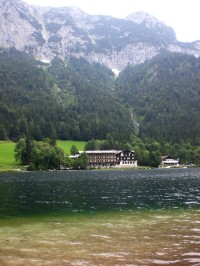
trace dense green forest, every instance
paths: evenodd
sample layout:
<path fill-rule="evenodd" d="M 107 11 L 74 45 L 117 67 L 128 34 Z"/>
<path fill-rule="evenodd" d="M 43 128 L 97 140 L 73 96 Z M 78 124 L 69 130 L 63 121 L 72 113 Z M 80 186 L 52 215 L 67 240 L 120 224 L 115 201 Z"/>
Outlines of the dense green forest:
<path fill-rule="evenodd" d="M 136 157 L 142 165 L 156 165 L 161 154 L 169 154 L 181 159 L 183 163 L 200 162 L 200 152 L 198 147 L 200 143 L 200 59 L 187 55 L 166 52 L 141 65 L 134 66 L 130 65 L 116 78 L 111 70 L 97 63 L 91 63 L 81 58 L 69 58 L 64 61 L 56 58 L 49 64 L 45 64 L 30 57 L 14 49 L 5 50 L 1 48 L 0 53 L 0 140 L 8 139 L 16 141 L 30 134 L 36 142 L 45 138 L 67 140 L 67 139 L 88 141 L 88 149 L 118 149 L 129 148 L 135 150 Z"/>
<path fill-rule="evenodd" d="M 50 65 L 43 64 L 14 49 L 0 51 L 0 139 L 8 139 L 17 140 L 22 137 L 26 136 L 28 129 L 35 140 L 40 140 L 46 137 L 62 139 L 87 140 L 94 138 L 105 139 L 109 133 L 116 139 L 123 142 L 127 142 L 130 138 L 134 128 L 129 108 L 126 108 L 115 95 L 114 88 L 114 76 L 112 71 L 101 65 L 96 63 L 90 64 L 86 60 L 73 58 L 64 62 L 56 58 Z"/>
<path fill-rule="evenodd" d="M 169 53 L 165 53 L 154 58 L 149 62 L 136 66 L 129 66 L 121 73 L 116 82 L 116 90 L 118 95 L 122 101 L 132 107 L 134 113 L 140 124 L 140 136 L 150 137 L 159 141 L 167 141 L 173 143 L 177 143 L 188 142 L 194 145 L 200 145 L 200 63 L 200 59 L 188 55 Z"/>

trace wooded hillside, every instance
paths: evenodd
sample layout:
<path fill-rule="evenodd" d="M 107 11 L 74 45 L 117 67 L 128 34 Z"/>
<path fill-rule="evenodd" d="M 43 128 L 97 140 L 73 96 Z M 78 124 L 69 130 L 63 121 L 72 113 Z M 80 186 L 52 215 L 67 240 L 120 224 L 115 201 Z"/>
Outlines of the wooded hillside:
<path fill-rule="evenodd" d="M 131 107 L 140 124 L 140 135 L 150 137 L 159 141 L 168 141 L 174 143 L 189 142 L 193 144 L 200 144 L 200 59 L 188 55 L 169 53 L 164 53 L 164 54 L 156 57 L 147 63 L 136 66 L 129 66 L 121 73 L 116 82 L 116 89 L 118 97 Z"/>
<path fill-rule="evenodd" d="M 106 139 L 107 135 L 111 134 L 114 139 L 126 142 L 132 134 L 134 129 L 129 108 L 125 107 L 115 95 L 114 86 L 114 75 L 112 71 L 101 65 L 96 63 L 92 64 L 83 59 L 78 59 L 72 58 L 64 62 L 58 59 L 53 60 L 51 65 L 46 65 L 13 49 L 9 50 L 1 50 L 0 57 L 0 139 L 11 139 L 15 140 L 26 135 L 29 130 L 35 140 L 40 140 L 46 137 L 52 137 L 62 139 L 89 140 L 93 138 L 100 139 Z"/>

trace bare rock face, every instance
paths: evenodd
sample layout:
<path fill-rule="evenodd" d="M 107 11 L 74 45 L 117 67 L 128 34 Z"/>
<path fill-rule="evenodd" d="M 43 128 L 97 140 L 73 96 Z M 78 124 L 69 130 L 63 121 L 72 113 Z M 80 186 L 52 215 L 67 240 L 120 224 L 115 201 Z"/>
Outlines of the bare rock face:
<path fill-rule="evenodd" d="M 30 54 L 41 60 L 51 61 L 55 57 L 59 57 L 63 59 L 70 56 L 83 57 L 90 61 L 95 61 L 103 64 L 112 69 L 116 69 L 120 71 L 129 64 L 138 64 L 153 57 L 164 50 L 175 52 L 191 54 L 198 57 L 200 54 L 200 42 L 186 43 L 177 42 L 174 30 L 152 16 L 142 12 L 138 12 L 129 16 L 125 19 L 119 19 L 107 16 L 93 16 L 89 15 L 78 8 L 72 7 L 61 8 L 41 7 L 29 5 L 20 0 L 0 0 L 0 47 L 12 47 Z"/>
<path fill-rule="evenodd" d="M 161 27 L 161 28 L 166 25 L 165 24 L 157 19 L 151 15 L 144 12 L 136 12 L 135 14 L 131 14 L 127 17 L 127 21 L 128 20 L 132 21 L 138 24 L 140 24 L 144 23 L 146 26 L 146 27 L 150 28 L 157 27 Z"/>

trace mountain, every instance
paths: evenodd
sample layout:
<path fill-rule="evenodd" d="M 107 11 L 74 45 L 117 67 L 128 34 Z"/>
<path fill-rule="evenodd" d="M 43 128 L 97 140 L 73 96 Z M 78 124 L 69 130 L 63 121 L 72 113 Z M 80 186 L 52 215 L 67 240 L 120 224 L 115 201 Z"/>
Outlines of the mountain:
<path fill-rule="evenodd" d="M 0 0 L 0 47 L 5 48 L 14 47 L 19 50 L 27 53 L 41 60 L 50 61 L 56 57 L 63 59 L 71 57 L 82 57 L 86 59 L 90 62 L 97 62 L 103 64 L 111 69 L 123 70 L 129 64 L 139 64 L 151 58 L 165 50 L 195 55 L 200 56 L 200 41 L 189 43 L 182 43 L 177 41 L 174 30 L 150 15 L 140 12 L 131 15 L 124 19 L 120 19 L 107 16 L 92 16 L 77 8 L 72 7 L 56 8 L 32 6 L 20 0 Z"/>
<path fill-rule="evenodd" d="M 199 144 L 200 120 L 200 62 L 200 58 L 195 58 L 194 56 L 168 52 L 157 56 L 151 60 L 142 64 L 135 66 L 129 66 L 121 73 L 116 81 L 116 91 L 120 99 L 125 103 L 132 107 L 133 114 L 136 116 L 140 124 L 140 134 L 161 141 L 168 141 L 174 143 L 187 142 L 195 144 Z"/>
<path fill-rule="evenodd" d="M 132 139 L 139 124 L 139 136 L 152 138 L 161 142 L 166 141 L 173 143 L 187 142 L 199 145 L 200 120 L 199 116 L 200 110 L 200 41 L 189 43 L 177 42 L 174 30 L 147 13 L 140 12 L 130 15 L 125 19 L 119 19 L 107 16 L 91 16 L 77 8 L 56 8 L 31 6 L 20 0 L 0 0 L 0 139 L 8 138 L 15 140 L 26 135 L 29 131 L 35 139 L 39 140 L 45 137 L 56 137 L 62 139 L 89 140 L 94 139 L 107 139 L 126 144 Z M 113 72 L 120 73 L 117 78 Z"/>

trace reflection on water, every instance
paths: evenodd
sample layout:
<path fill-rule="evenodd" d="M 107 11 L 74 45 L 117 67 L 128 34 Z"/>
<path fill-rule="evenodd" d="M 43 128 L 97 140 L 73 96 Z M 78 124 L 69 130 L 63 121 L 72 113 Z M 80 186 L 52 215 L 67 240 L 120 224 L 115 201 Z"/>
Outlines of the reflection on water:
<path fill-rule="evenodd" d="M 162 170 L 158 169 L 145 171 L 98 171 L 34 173 L 14 174 L 0 174 L 0 265 L 111 265 L 200 265 L 200 169 L 186 169 Z"/>

